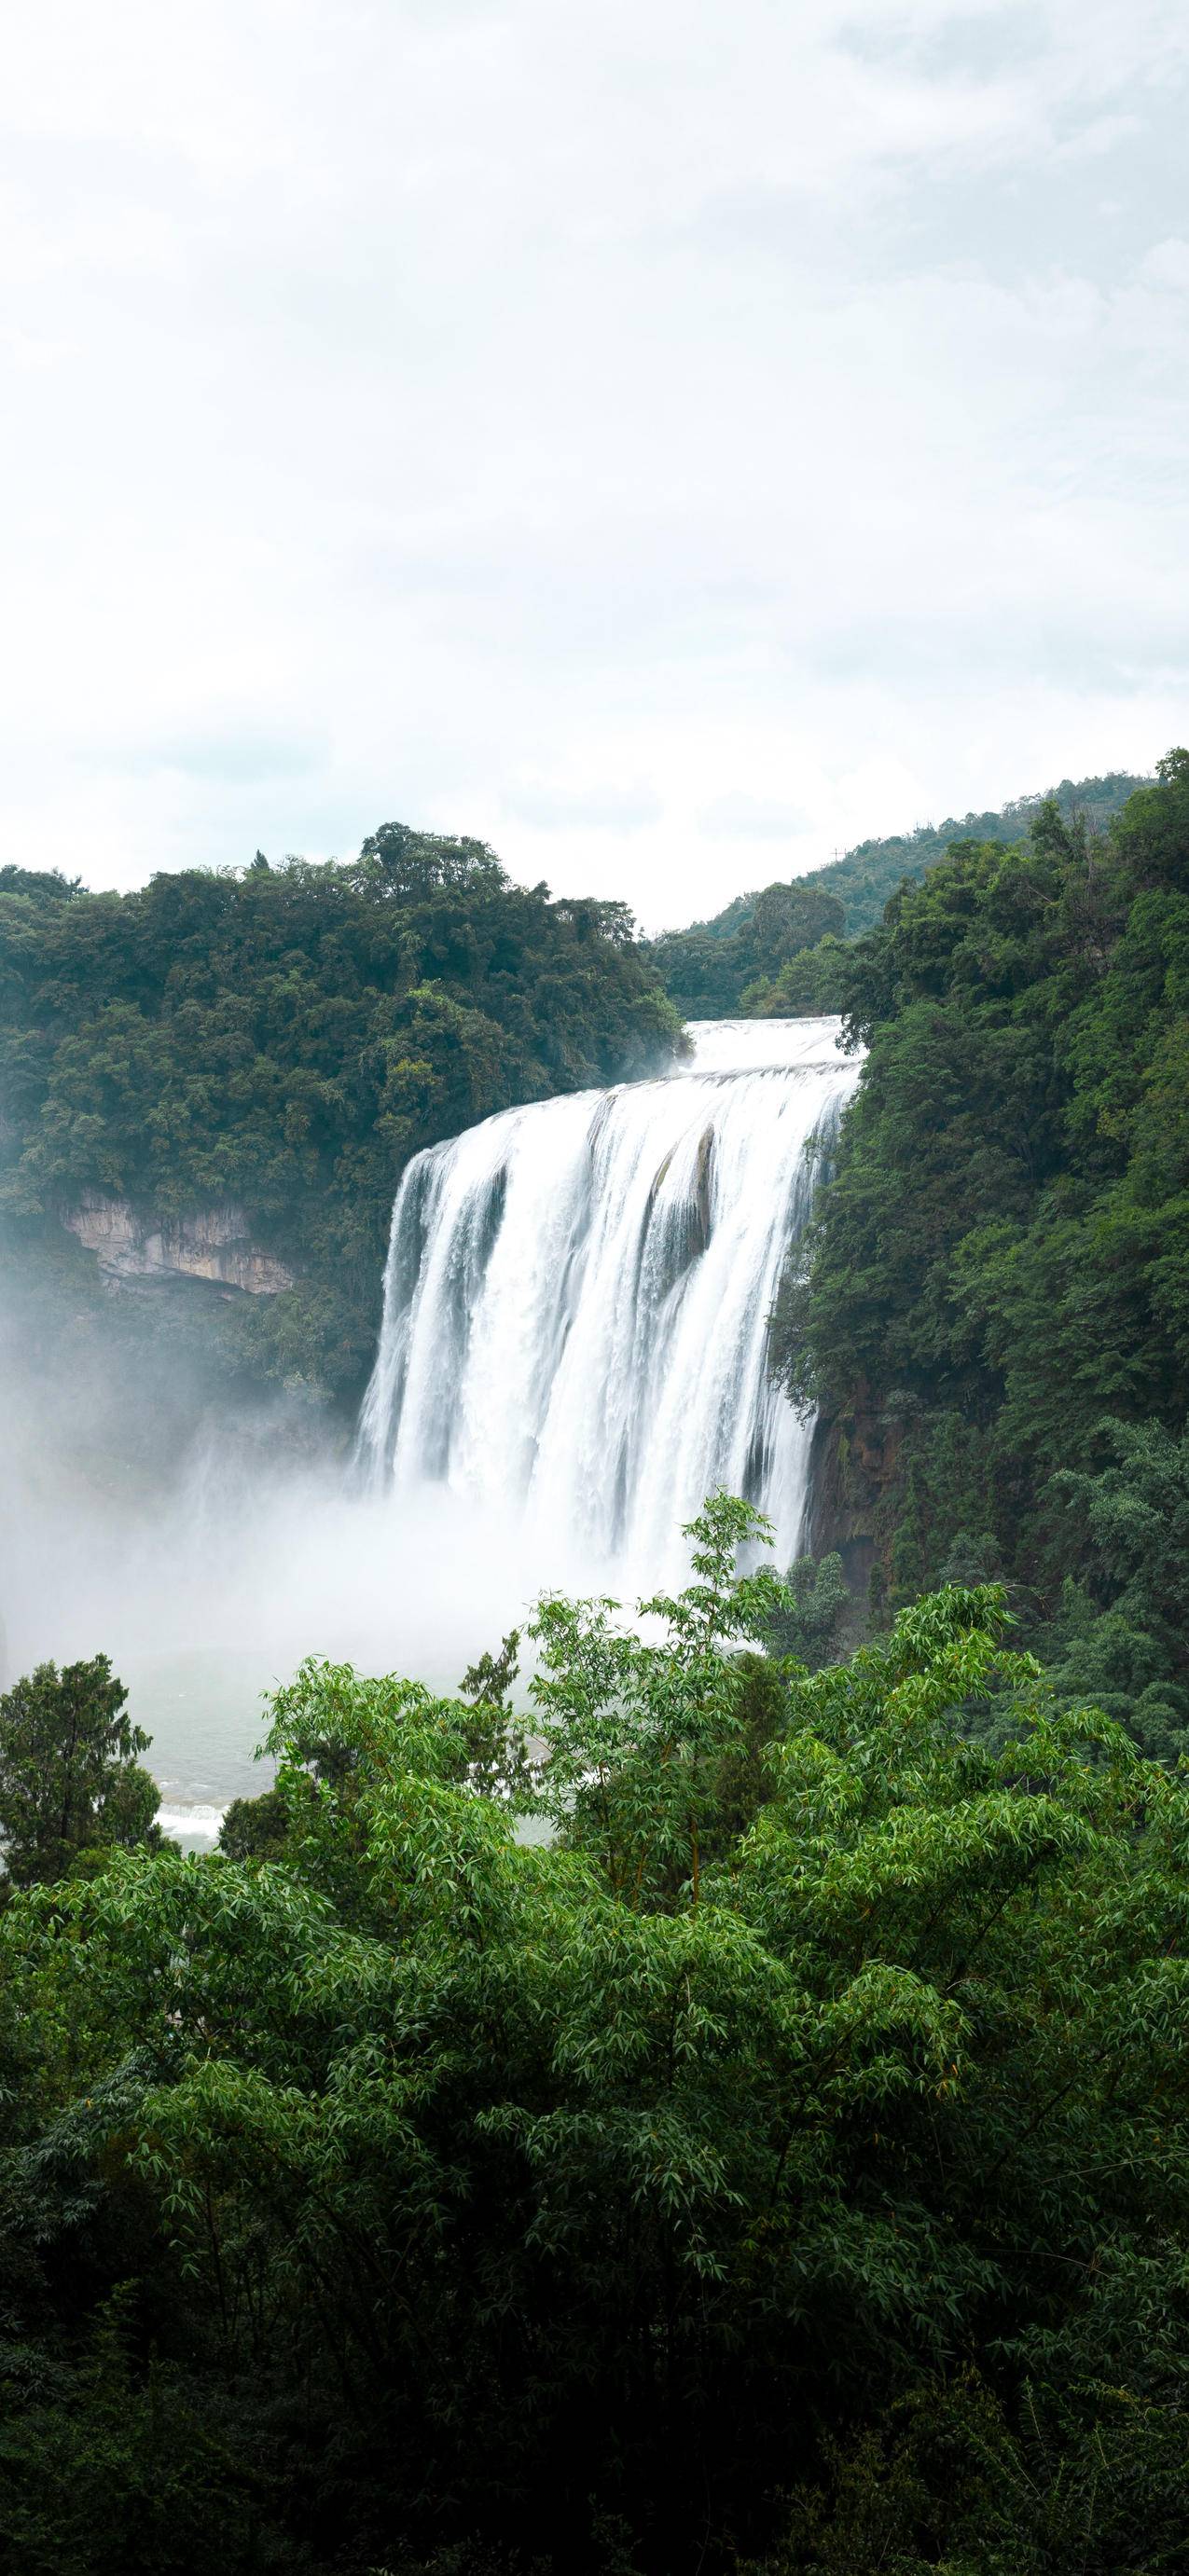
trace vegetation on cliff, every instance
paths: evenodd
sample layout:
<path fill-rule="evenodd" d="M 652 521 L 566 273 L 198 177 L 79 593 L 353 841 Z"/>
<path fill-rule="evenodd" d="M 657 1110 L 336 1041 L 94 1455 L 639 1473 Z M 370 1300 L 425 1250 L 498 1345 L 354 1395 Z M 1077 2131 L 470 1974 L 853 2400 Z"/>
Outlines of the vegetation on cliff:
<path fill-rule="evenodd" d="M 720 1496 L 695 1530 L 694 1580 L 638 1633 L 605 1603 L 544 1602 L 530 1743 L 503 1701 L 515 1648 L 477 1668 L 460 1700 L 312 1662 L 272 1704 L 278 1784 L 257 1837 L 240 1820 L 237 1857 L 111 1852 L 102 1868 L 14 1895 L 0 1919 L 0 2177 L 6 2404 L 0 2428 L 0 2538 L 30 2576 L 326 2570 L 436 2576 L 794 2576 L 794 2570 L 1085 2576 L 1184 2568 L 1189 2101 L 1184 2005 L 1189 1789 L 1102 1717 L 1061 1716 L 1029 1659 L 1005 1650 L 1002 1592 L 951 1587 L 901 1615 L 887 1641 L 820 1672 L 756 1651 L 787 1604 L 770 1574 L 732 1571 L 752 1514 Z M 966 1717 L 992 1700 L 1011 1709 L 1000 1745 L 972 1741 Z M 509 1809 L 526 1802 L 552 1819 L 549 1845 L 518 1844 Z"/>
<path fill-rule="evenodd" d="M 410 1154 L 505 1106 L 646 1071 L 671 1059 L 679 1026 L 621 906 L 515 887 L 486 846 L 385 825 L 351 864 L 255 861 L 247 870 L 165 873 L 130 895 L 92 894 L 58 876 L 0 868 L 0 1216 L 25 1264 L 59 1211 L 90 1189 L 125 1197 L 157 1219 L 227 1200 L 243 1206 L 259 1241 L 295 1266 L 298 1286 L 240 1311 L 235 1329 L 255 1366 L 356 1394 L 371 1359 L 387 1230 L 396 1181 Z"/>
<path fill-rule="evenodd" d="M 894 1607 L 953 1571 L 1007 1574 L 1036 1640 L 1071 1698 L 1089 1697 L 1125 1716 L 1153 1753 L 1189 1749 L 1189 1442 L 1189 753 L 1174 751 L 1101 838 L 1046 803 L 1020 847 L 970 840 L 890 904 L 884 923 L 849 951 L 843 986 L 849 1031 L 869 1049 L 861 1088 L 846 1120 L 839 1159 L 780 1307 L 776 1347 L 790 1387 L 835 1415 L 893 1413 L 904 1427 L 897 1472 L 883 1506 L 879 1568 Z"/>

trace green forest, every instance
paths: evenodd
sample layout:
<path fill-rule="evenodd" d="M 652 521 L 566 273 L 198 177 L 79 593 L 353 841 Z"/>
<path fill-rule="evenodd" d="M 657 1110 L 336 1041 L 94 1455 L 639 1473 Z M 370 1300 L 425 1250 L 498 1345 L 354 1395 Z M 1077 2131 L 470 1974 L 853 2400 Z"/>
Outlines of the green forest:
<path fill-rule="evenodd" d="M 1083 818 L 1089 831 L 1100 833 L 1145 781 L 1124 772 L 1076 781 L 1065 780 L 1049 797 L 1020 797 L 1001 808 L 862 843 L 840 857 L 794 880 L 737 897 L 714 918 L 657 938 L 650 950 L 664 985 L 686 1018 L 836 1012 L 842 1005 L 839 946 L 875 927 L 900 883 L 918 879 L 944 859 L 953 844 L 973 840 L 1014 846 L 1046 803 L 1053 803 L 1066 821 Z"/>
<path fill-rule="evenodd" d="M 1189 1748 L 1189 753 L 1178 750 L 1128 802 L 1104 838 L 1046 803 L 1019 848 L 971 840 L 890 902 L 883 923 L 848 951 L 843 1005 L 851 1038 L 868 1049 L 862 1086 L 845 1122 L 837 1163 L 780 1297 L 775 1348 L 790 1390 L 824 1410 L 838 1520 L 857 1501 L 874 1543 L 870 1604 L 876 1619 L 943 1579 L 1007 1579 L 1017 1620 L 1071 1705 L 1089 1698 L 1126 1723 L 1146 1751 L 1167 1758 Z M 886 1473 L 864 1480 L 863 1458 L 881 1450 Z"/>
<path fill-rule="evenodd" d="M 65 1263 L 59 1215 L 88 1190 L 118 1196 L 165 1222 L 197 1204 L 238 1203 L 247 1213 L 256 1241 L 294 1267 L 297 1284 L 276 1297 L 241 1298 L 216 1317 L 226 1365 L 305 1382 L 355 1404 L 373 1355 L 386 1238 L 396 1182 L 409 1155 L 506 1106 L 650 1071 L 672 1060 L 680 1025 L 618 904 L 552 900 L 545 887 L 515 887 L 485 844 L 418 833 L 394 823 L 375 832 L 352 864 L 256 860 L 243 871 L 189 870 L 158 875 L 133 894 L 95 894 L 58 874 L 0 867 L 0 1258 L 59 1307 L 86 1299 L 90 1262 Z"/>
<path fill-rule="evenodd" d="M 508 1705 L 517 1641 L 482 1659 L 454 1698 L 312 1662 L 271 1703 L 276 1789 L 228 1815 L 222 1852 L 189 1860 L 147 1837 L 138 1739 L 105 1663 L 38 1672 L 0 1703 L 0 1810 L 14 1869 L 0 1924 L 2 2372 L 0 2527 L 8 2563 L 38 2576 L 335 2569 L 342 2576 L 570 2576 L 790 2576 L 793 2570 L 1066 2576 L 1189 2565 L 1185 2413 L 1189 2118 L 1185 2025 L 1189 1786 L 1184 1769 L 1146 1760 L 1106 1714 L 1062 1711 L 1012 1634 L 1003 1587 L 946 1585 L 841 1665 L 772 1649 L 800 1612 L 771 1571 L 734 1571 L 755 1515 L 719 1496 L 696 1526 L 690 1588 L 649 1605 L 646 1635 L 606 1602 L 541 1601 L 527 1720 Z M 21 1747 L 59 1745 L 39 1800 Z M 517 1841 L 513 1812 L 538 1814 L 552 1839 Z"/>
<path fill-rule="evenodd" d="M 687 1588 L 636 1606 L 548 1596 L 447 1695 L 312 1658 L 269 1700 L 262 1795 L 230 1806 L 215 1853 L 186 1857 L 161 1833 L 149 1743 L 107 1658 L 33 1669 L 0 1696 L 0 2545 L 32 2576 L 928 2576 L 1189 2576 L 1189 751 L 1140 784 L 1112 777 L 951 831 L 946 851 L 877 843 L 846 884 L 775 887 L 696 934 L 727 952 L 746 1009 L 809 1008 L 821 974 L 864 1066 L 772 1315 L 772 1370 L 816 1422 L 814 1557 L 779 1570 L 751 1505 L 719 1493 L 694 1525 Z M 353 1388 L 363 1371 L 394 1177 L 408 1153 L 495 1107 L 674 1060 L 680 981 L 617 908 L 521 892 L 485 848 L 389 830 L 351 866 L 186 874 L 119 898 L 10 868 L 0 879 L 7 1258 L 43 1282 L 61 1205 L 94 1187 L 161 1209 L 234 1196 L 300 1275 L 294 1292 L 225 1304 L 244 1364 Z"/>

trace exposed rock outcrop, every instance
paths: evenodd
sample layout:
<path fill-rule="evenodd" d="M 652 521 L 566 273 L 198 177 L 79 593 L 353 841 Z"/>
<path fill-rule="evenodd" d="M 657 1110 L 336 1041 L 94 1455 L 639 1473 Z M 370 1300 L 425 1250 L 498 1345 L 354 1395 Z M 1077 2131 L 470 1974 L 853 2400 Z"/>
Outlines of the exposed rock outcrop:
<path fill-rule="evenodd" d="M 890 1537 L 889 1515 L 882 1507 L 891 1499 L 901 1471 L 905 1424 L 902 1414 L 873 1406 L 868 1389 L 859 1387 L 850 1405 L 820 1418 L 815 1435 L 811 1472 L 812 1508 L 807 1548 L 816 1557 L 837 1550 L 852 1594 L 864 1597 L 876 1559 L 883 1559 Z"/>
<path fill-rule="evenodd" d="M 245 1212 L 231 1203 L 195 1211 L 168 1225 L 138 1214 L 126 1200 L 89 1191 L 64 1216 L 63 1223 L 97 1258 L 101 1271 L 116 1279 L 190 1276 L 255 1295 L 273 1295 L 294 1285 L 294 1273 L 282 1262 L 253 1244 Z"/>

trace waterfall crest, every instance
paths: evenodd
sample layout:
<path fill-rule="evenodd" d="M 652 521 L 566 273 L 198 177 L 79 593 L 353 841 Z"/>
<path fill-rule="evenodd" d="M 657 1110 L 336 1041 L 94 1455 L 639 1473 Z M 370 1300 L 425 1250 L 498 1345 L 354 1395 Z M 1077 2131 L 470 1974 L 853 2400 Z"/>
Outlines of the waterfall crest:
<path fill-rule="evenodd" d="M 360 1453 L 376 1483 L 406 1495 L 441 1482 L 469 1503 L 516 1519 L 547 1556 L 562 1540 L 577 1562 L 623 1568 L 643 1586 L 680 1564 L 680 1528 L 718 1486 L 749 1496 L 776 1524 L 778 1562 L 795 1554 L 805 1521 L 811 1432 L 766 1374 L 767 1323 L 789 1241 L 805 1223 L 820 1165 L 859 1069 L 839 1052 L 836 1019 L 695 1023 L 691 1063 L 659 1079 L 580 1093 L 496 1115 L 410 1163 L 395 1200 L 377 1361 L 361 1415 Z"/>

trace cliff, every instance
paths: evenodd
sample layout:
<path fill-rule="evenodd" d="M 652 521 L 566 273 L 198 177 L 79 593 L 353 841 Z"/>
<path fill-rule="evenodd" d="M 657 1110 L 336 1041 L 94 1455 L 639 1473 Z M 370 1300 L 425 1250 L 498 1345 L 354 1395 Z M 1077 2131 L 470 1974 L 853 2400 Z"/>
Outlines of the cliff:
<path fill-rule="evenodd" d="M 295 1272 L 251 1241 L 247 1216 L 233 1203 L 192 1211 L 170 1226 L 138 1214 L 126 1199 L 85 1191 L 75 1207 L 66 1212 L 62 1221 L 83 1246 L 95 1254 L 101 1271 L 113 1279 L 189 1276 L 258 1296 L 275 1294 L 294 1286 Z"/>
<path fill-rule="evenodd" d="M 859 1384 L 849 1403 L 820 1418 L 815 1435 L 811 1469 L 812 1503 L 807 1550 L 817 1558 L 836 1550 L 841 1557 L 848 1587 L 856 1601 L 865 1599 L 877 1560 L 887 1575 L 887 1556 L 893 1533 L 892 1504 L 902 1475 L 905 1422 L 902 1414 L 876 1404 L 867 1385 Z"/>

